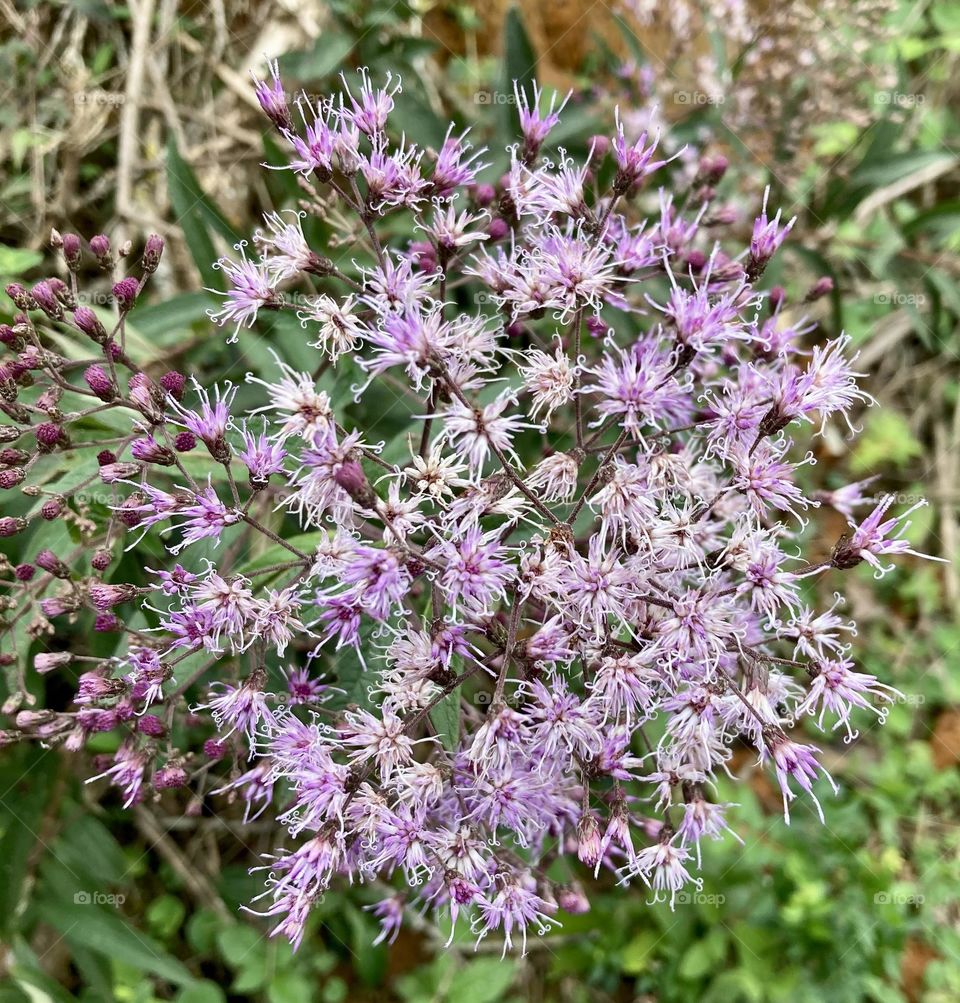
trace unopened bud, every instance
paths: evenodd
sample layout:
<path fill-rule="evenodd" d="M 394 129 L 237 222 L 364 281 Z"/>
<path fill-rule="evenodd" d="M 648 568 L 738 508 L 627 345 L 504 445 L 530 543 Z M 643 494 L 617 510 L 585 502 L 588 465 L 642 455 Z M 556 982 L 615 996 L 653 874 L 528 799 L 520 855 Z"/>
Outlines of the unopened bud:
<path fill-rule="evenodd" d="M 142 261 L 143 270 L 147 273 L 151 273 L 155 272 L 160 262 L 164 248 L 164 241 L 158 234 L 150 234 L 147 238 L 145 245 Z"/>

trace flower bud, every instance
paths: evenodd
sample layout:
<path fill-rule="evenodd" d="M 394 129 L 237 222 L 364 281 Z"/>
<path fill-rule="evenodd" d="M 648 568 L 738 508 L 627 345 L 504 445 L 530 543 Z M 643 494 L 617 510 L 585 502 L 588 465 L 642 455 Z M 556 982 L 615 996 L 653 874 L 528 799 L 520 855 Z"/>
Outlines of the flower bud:
<path fill-rule="evenodd" d="M 496 197 L 496 190 L 491 184 L 478 184 L 473 191 L 473 198 L 478 207 L 486 207 L 493 203 Z"/>
<path fill-rule="evenodd" d="M 18 581 L 25 582 L 29 582 L 34 576 L 36 572 L 36 568 L 32 564 L 26 563 L 21 563 L 16 566 L 14 570 L 15 577 Z"/>
<path fill-rule="evenodd" d="M 107 338 L 107 332 L 95 313 L 90 307 L 80 306 L 73 313 L 73 319 L 77 328 L 97 343 L 103 344 Z"/>
<path fill-rule="evenodd" d="M 19 467 L 13 467 L 0 471 L 0 489 L 11 489 L 19 485 L 24 481 L 26 474 L 24 469 Z"/>
<path fill-rule="evenodd" d="M 5 466 L 15 466 L 22 465 L 28 461 L 31 456 L 25 450 L 8 447 L 0 450 L 0 465 Z"/>
<path fill-rule="evenodd" d="M 147 238 L 145 245 L 142 261 L 142 266 L 145 273 L 151 274 L 156 271 L 159 265 L 164 248 L 164 241 L 158 234 L 150 234 Z"/>
<path fill-rule="evenodd" d="M 89 591 L 90 598 L 96 608 L 102 612 L 109 610 L 116 606 L 130 601 L 136 597 L 139 591 L 135 585 L 129 584 L 106 584 L 100 583 L 90 586 Z"/>
<path fill-rule="evenodd" d="M 181 453 L 188 452 L 195 448 L 197 444 L 197 439 L 190 431 L 182 431 L 175 436 L 174 443 L 174 447 L 176 451 Z"/>
<path fill-rule="evenodd" d="M 117 391 L 112 379 L 105 369 L 99 365 L 95 364 L 88 367 L 84 373 L 84 379 L 91 391 L 103 401 L 109 402 L 117 398 Z"/>
<path fill-rule="evenodd" d="M 131 529 L 137 527 L 141 520 L 140 514 L 137 510 L 145 503 L 142 494 L 134 493 L 123 502 L 117 511 L 117 515 L 119 519 L 126 527 Z"/>
<path fill-rule="evenodd" d="M 41 610 L 46 618 L 55 617 L 76 611 L 78 607 L 77 602 L 72 596 L 61 596 L 59 597 L 49 597 L 42 600 L 40 604 Z"/>
<path fill-rule="evenodd" d="M 573 915 L 580 915 L 590 911 L 590 902 L 579 882 L 572 885 L 560 886 L 556 892 L 557 904 L 567 912 Z"/>
<path fill-rule="evenodd" d="M 56 448 L 56 446 L 65 442 L 66 437 L 61 426 L 53 422 L 44 422 L 35 427 L 35 436 L 38 449 L 42 452 L 49 452 Z"/>
<path fill-rule="evenodd" d="M 82 258 L 82 250 L 80 238 L 76 234 L 68 233 L 63 236 L 61 249 L 66 265 L 71 272 L 78 272 L 80 267 Z"/>
<path fill-rule="evenodd" d="M 19 712 L 16 716 L 15 723 L 18 728 L 25 731 L 31 731 L 40 726 L 48 723 L 54 719 L 54 712 L 47 710 L 25 710 Z"/>
<path fill-rule="evenodd" d="M 133 307 L 139 292 L 139 282 L 134 278 L 129 276 L 114 284 L 112 291 L 114 297 L 118 305 L 121 315 L 127 312 Z"/>
<path fill-rule="evenodd" d="M 35 556 L 35 563 L 42 569 L 55 577 L 62 579 L 66 579 L 70 577 L 70 571 L 66 564 L 52 551 L 48 549 L 43 549 Z"/>
<path fill-rule="evenodd" d="M 834 284 L 833 279 L 829 276 L 823 276 L 815 282 L 806 295 L 805 302 L 813 302 L 831 293 L 834 288 Z"/>
<path fill-rule="evenodd" d="M 105 235 L 99 234 L 90 239 L 89 244 L 91 251 L 97 259 L 99 264 L 102 269 L 106 270 L 112 267 L 113 263 L 110 240 Z"/>
<path fill-rule="evenodd" d="M 591 137 L 588 141 L 588 147 L 590 150 L 590 155 L 591 162 L 595 160 L 602 160 L 609 151 L 611 143 L 609 137 L 599 134 Z"/>
<path fill-rule="evenodd" d="M 51 319 L 58 320 L 63 317 L 63 305 L 57 297 L 49 281 L 39 281 L 31 288 L 31 295 L 37 307 L 47 314 Z"/>
<path fill-rule="evenodd" d="M 112 562 L 112 555 L 109 550 L 102 549 L 98 549 L 91 558 L 91 566 L 93 570 L 101 572 L 107 569 Z"/>
<path fill-rule="evenodd" d="M 139 464 L 132 462 L 117 462 L 110 464 L 105 464 L 99 468 L 99 474 L 101 481 L 105 484 L 111 484 L 119 481 L 131 479 L 138 474 L 141 469 Z"/>
<path fill-rule="evenodd" d="M 117 719 L 116 714 L 110 710 L 89 707 L 81 709 L 77 715 L 77 723 L 88 733 L 103 733 L 111 731 L 116 727 Z"/>
<path fill-rule="evenodd" d="M 28 525 L 27 521 L 22 518 L 5 516 L 7 517 L 0 517 L 0 538 L 7 538 L 15 535 L 23 531 Z"/>
<path fill-rule="evenodd" d="M 20 283 L 11 283 L 6 286 L 6 292 L 9 297 L 20 310 L 27 311 L 38 309 L 38 305 L 30 293 Z"/>
<path fill-rule="evenodd" d="M 39 674 L 44 674 L 71 663 L 73 657 L 71 653 L 66 651 L 59 651 L 57 652 L 42 652 L 36 655 L 34 662 L 34 668 Z"/>
<path fill-rule="evenodd" d="M 103 633 L 118 631 L 121 625 L 119 620 L 112 612 L 105 612 L 97 615 L 95 619 L 93 628 L 96 633 Z"/>
<path fill-rule="evenodd" d="M 510 230 L 508 223 L 500 217 L 496 217 L 490 221 L 487 228 L 487 232 L 491 240 L 497 241 L 503 239 L 509 234 Z"/>
<path fill-rule="evenodd" d="M 181 767 L 168 765 L 159 769 L 154 773 L 153 780 L 153 787 L 157 791 L 182 787 L 186 785 L 188 778 L 185 770 Z"/>
<path fill-rule="evenodd" d="M 178 401 L 182 398 L 186 380 L 184 375 L 176 371 L 168 371 L 162 375 L 159 382 L 164 391 Z"/>
<path fill-rule="evenodd" d="M 137 460 L 167 466 L 175 464 L 174 452 L 164 445 L 157 443 L 150 435 L 136 440 L 131 445 L 131 453 Z"/>
<path fill-rule="evenodd" d="M 128 393 L 131 400 L 153 424 L 159 424 L 163 419 L 163 395 L 151 379 L 145 373 L 134 373 L 128 381 Z"/>
<path fill-rule="evenodd" d="M 55 277 L 47 280 L 49 286 L 57 300 L 60 304 L 72 310 L 77 306 L 76 299 L 71 288 L 61 279 Z"/>
<path fill-rule="evenodd" d="M 43 503 L 40 512 L 41 518 L 47 521 L 53 521 L 60 517 L 64 509 L 64 500 L 61 498 L 51 498 Z"/>
<path fill-rule="evenodd" d="M 7 345 L 12 351 L 21 351 L 25 344 L 23 337 L 12 327 L 6 324 L 0 324 L 0 343 Z"/>
<path fill-rule="evenodd" d="M 165 735 L 167 730 L 160 718 L 154 715 L 146 715 L 139 718 L 137 724 L 137 730 L 141 733 L 150 737 L 160 738 Z"/>
<path fill-rule="evenodd" d="M 699 176 L 704 183 L 715 187 L 727 172 L 729 166 L 729 162 L 726 157 L 719 155 L 714 157 L 707 156 L 701 159 L 699 170 Z"/>

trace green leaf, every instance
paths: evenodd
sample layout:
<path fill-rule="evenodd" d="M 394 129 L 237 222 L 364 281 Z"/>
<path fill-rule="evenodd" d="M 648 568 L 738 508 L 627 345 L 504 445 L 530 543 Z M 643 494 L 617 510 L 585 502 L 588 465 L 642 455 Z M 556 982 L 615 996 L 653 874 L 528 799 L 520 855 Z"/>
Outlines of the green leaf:
<path fill-rule="evenodd" d="M 901 467 L 922 454 L 923 448 L 914 435 L 906 419 L 890 407 L 868 412 L 863 433 L 858 440 L 851 457 L 851 468 L 855 474 L 867 473 L 885 465 Z"/>
<path fill-rule="evenodd" d="M 164 895 L 150 903 L 146 913 L 146 920 L 149 927 L 154 934 L 162 939 L 169 939 L 178 931 L 184 920 L 186 913 L 186 908 L 182 900 L 172 895 Z"/>
<path fill-rule="evenodd" d="M 430 719 L 440 738 L 444 748 L 451 752 L 456 748 L 459 740 L 460 722 L 459 703 L 460 697 L 458 692 L 454 691 L 441 700 L 430 712 Z"/>
<path fill-rule="evenodd" d="M 13 945 L 11 964 L 8 960 L 7 969 L 10 977 L 31 1003 L 71 1003 L 73 997 L 58 983 L 44 972 L 36 955 L 22 939 L 17 938 Z"/>
<path fill-rule="evenodd" d="M 10 758 L 2 787 L 9 792 L 5 796 L 3 820 L 3 834 L 0 840 L 0 930 L 9 933 L 16 929 L 23 885 L 27 875 L 27 859 L 35 847 L 53 770 L 57 764 L 58 754 L 32 746 L 21 756 Z"/>
<path fill-rule="evenodd" d="M 195 979 L 181 962 L 166 952 L 160 944 L 132 928 L 118 913 L 99 908 L 94 905 L 70 900 L 60 893 L 55 899 L 45 898 L 39 904 L 38 913 L 43 920 L 60 932 L 67 943 L 87 948 L 140 971 L 153 974 L 176 985 L 191 984 Z"/>
<path fill-rule="evenodd" d="M 171 133 L 167 146 L 167 178 L 169 195 L 176 221 L 183 230 L 192 257 L 206 285 L 217 290 L 225 290 L 225 281 L 219 270 L 213 267 L 218 256 L 211 235 L 211 231 L 217 232 L 230 246 L 237 242 L 238 237 L 220 212 L 210 201 L 202 190 L 191 168 L 182 158 L 177 148 L 175 137 Z"/>
<path fill-rule="evenodd" d="M 204 292 L 194 292 L 177 295 L 158 303 L 145 305 L 137 308 L 133 318 L 135 328 L 144 338 L 166 345 L 181 341 L 185 329 L 198 322 L 207 321 L 207 310 L 216 305 L 215 298 Z"/>
<path fill-rule="evenodd" d="M 891 184 L 914 173 L 928 169 L 935 165 L 945 165 L 956 160 L 953 155 L 939 151 L 913 151 L 908 153 L 896 154 L 884 158 L 878 162 L 861 165 L 854 173 L 851 179 L 852 183 L 880 187 Z"/>
<path fill-rule="evenodd" d="M 129 876 L 129 864 L 121 846 L 106 827 L 97 819 L 89 815 L 81 815 L 72 820 L 54 844 L 53 851 L 60 862 L 78 875 L 89 878 L 91 882 L 101 887 L 118 886 Z"/>
<path fill-rule="evenodd" d="M 692 980 L 701 979 L 717 967 L 726 950 L 726 940 L 723 928 L 714 927 L 706 936 L 695 941 L 685 952 L 678 968 L 678 973 L 681 978 Z"/>
<path fill-rule="evenodd" d="M 338 70 L 354 47 L 354 41 L 347 35 L 326 31 L 319 35 L 311 49 L 291 52 L 285 54 L 279 57 L 278 62 L 282 78 L 301 82 L 319 80 Z"/>
<path fill-rule="evenodd" d="M 656 956 L 654 950 L 661 938 L 653 929 L 645 929 L 638 932 L 623 948 L 620 954 L 620 967 L 623 972 L 629 975 L 636 976 L 648 970 Z"/>
<path fill-rule="evenodd" d="M 203 981 L 187 987 L 178 994 L 175 999 L 176 1003 L 225 1003 L 226 998 L 222 989 L 215 983 L 208 981 Z"/>
<path fill-rule="evenodd" d="M 289 971 L 281 971 L 275 978 L 267 989 L 267 997 L 270 1003 L 311 1003 L 313 996 L 311 983 L 301 974 Z"/>
<path fill-rule="evenodd" d="M 0 276 L 6 277 L 17 277 L 42 263 L 43 255 L 37 251 L 21 248 L 15 248 L 0 244 Z"/>
<path fill-rule="evenodd" d="M 510 960 L 501 960 L 497 958 L 485 958 L 468 962 L 457 973 L 452 991 L 446 998 L 453 1003 L 495 1003 L 503 997 L 515 979 L 517 971 L 516 961 Z"/>
<path fill-rule="evenodd" d="M 248 962 L 244 962 L 239 968 L 236 976 L 231 986 L 231 991 L 236 994 L 249 994 L 261 989 L 267 983 L 269 975 L 266 955 L 253 955 Z"/>
<path fill-rule="evenodd" d="M 222 921 L 213 910 L 203 909 L 192 914 L 187 922 L 186 935 L 188 944 L 199 954 L 208 954 L 212 952 L 216 942 L 217 934 L 222 927 Z"/>
<path fill-rule="evenodd" d="M 261 955 L 266 950 L 260 935 L 253 927 L 239 924 L 223 929 L 217 937 L 217 943 L 221 954 L 227 963 L 233 968 L 237 968 L 244 964 L 249 964 L 255 956 L 259 946 Z"/>

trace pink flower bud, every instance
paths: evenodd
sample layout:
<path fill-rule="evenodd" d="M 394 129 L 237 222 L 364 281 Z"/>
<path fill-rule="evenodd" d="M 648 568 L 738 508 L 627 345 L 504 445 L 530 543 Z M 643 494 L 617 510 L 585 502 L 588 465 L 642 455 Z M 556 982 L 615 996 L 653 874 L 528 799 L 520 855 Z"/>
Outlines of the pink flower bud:
<path fill-rule="evenodd" d="M 162 790 L 182 787 L 186 785 L 188 778 L 186 772 L 182 767 L 176 766 L 165 766 L 155 772 L 153 778 L 153 785 L 155 790 Z"/>
<path fill-rule="evenodd" d="M 117 391 L 112 379 L 103 367 L 95 364 L 88 367 L 84 373 L 84 380 L 92 391 L 103 401 L 109 402 L 117 398 Z"/>
<path fill-rule="evenodd" d="M 5 489 L 11 489 L 22 483 L 26 476 L 24 468 L 14 467 L 0 471 L 0 488 Z"/>
<path fill-rule="evenodd" d="M 107 332 L 95 313 L 90 307 L 81 306 L 73 311 L 73 319 L 76 326 L 79 330 L 98 343 L 103 343 L 107 337 Z"/>
<path fill-rule="evenodd" d="M 6 286 L 6 293 L 14 303 L 20 310 L 27 311 L 37 309 L 38 305 L 30 293 L 20 283 L 11 283 Z"/>
<path fill-rule="evenodd" d="M 161 719 L 153 715 L 146 715 L 138 719 L 137 730 L 143 734 L 151 737 L 158 738 L 163 737 L 166 733 L 166 728 Z"/>
<path fill-rule="evenodd" d="M 129 276 L 114 284 L 112 291 L 121 313 L 125 313 L 133 307 L 139 292 L 139 282 L 134 278 Z"/>
<path fill-rule="evenodd" d="M 45 549 L 39 552 L 35 558 L 35 563 L 42 569 L 55 577 L 62 579 L 66 579 L 70 577 L 70 571 L 66 564 L 51 550 Z"/>
<path fill-rule="evenodd" d="M 176 371 L 169 371 L 161 376 L 160 381 L 161 387 L 169 394 L 177 400 L 182 398 L 186 380 L 184 375 Z"/>
<path fill-rule="evenodd" d="M 109 238 L 101 234 L 90 239 L 89 244 L 91 251 L 97 259 L 101 267 L 105 269 L 111 267 L 113 262 L 111 251 L 111 246 Z"/>
<path fill-rule="evenodd" d="M 62 651 L 57 652 L 42 652 L 36 655 L 34 662 L 34 668 L 39 674 L 44 674 L 71 663 L 73 657 L 70 652 Z"/>
<path fill-rule="evenodd" d="M 31 295 L 36 305 L 53 320 L 61 319 L 63 315 L 63 305 L 57 297 L 49 281 L 40 281 L 31 288 Z"/>
<path fill-rule="evenodd" d="M 65 262 L 70 270 L 74 272 L 78 271 L 81 263 L 82 251 L 80 238 L 76 234 L 68 233 L 62 236 L 62 244 L 61 249 Z"/>
<path fill-rule="evenodd" d="M 143 271 L 151 275 L 155 271 L 159 265 L 164 248 L 164 241 L 158 234 L 150 234 L 146 241 L 142 261 Z"/>

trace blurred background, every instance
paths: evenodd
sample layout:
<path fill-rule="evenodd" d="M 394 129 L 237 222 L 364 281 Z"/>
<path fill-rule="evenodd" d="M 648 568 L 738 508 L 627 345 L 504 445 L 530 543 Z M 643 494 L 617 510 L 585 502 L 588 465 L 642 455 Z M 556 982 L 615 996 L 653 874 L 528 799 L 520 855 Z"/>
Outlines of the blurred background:
<path fill-rule="evenodd" d="M 133 317 L 137 349 L 207 380 L 267 370 L 280 329 L 247 340 L 243 359 L 233 358 L 204 315 L 222 279 L 210 263 L 256 226 L 264 209 L 296 205 L 302 194 L 289 176 L 260 167 L 283 161 L 254 99 L 249 75 L 276 57 L 290 89 L 324 94 L 342 69 L 401 73 L 400 117 L 419 142 L 440 146 L 449 118 L 466 125 L 496 153 L 515 137 L 511 78 L 573 93 L 555 144 L 583 156 L 591 135 L 610 131 L 616 105 L 632 130 L 660 123 L 667 150 L 685 145 L 730 158 L 729 200 L 755 208 L 764 186 L 798 225 L 770 277 L 800 299 L 818 277 L 830 276 L 835 291 L 809 308 L 825 335 L 849 332 L 879 407 L 864 413 L 862 435 L 851 443 L 835 433 L 817 443 L 817 477 L 828 487 L 871 474 L 904 505 L 928 497 L 911 532 L 927 551 L 957 561 L 960 536 L 960 182 L 957 115 L 960 93 L 960 2 L 885 0 L 713 0 L 530 0 L 479 4 L 296 0 L 0 2 L 0 282 L 32 279 L 49 252 L 50 228 L 136 240 L 155 229 L 169 247 L 147 303 Z M 737 784 L 743 845 L 723 840 L 704 861 L 704 895 L 676 910 L 647 903 L 642 889 L 599 888 L 589 912 L 532 944 L 527 958 L 500 960 L 497 945 L 439 944 L 429 929 L 404 931 L 393 946 L 371 945 L 377 931 L 363 890 L 327 895 L 297 956 L 239 909 L 259 888 L 247 870 L 275 835 L 269 820 L 242 825 L 240 807 L 192 813 L 171 800 L 126 811 L 82 783 L 86 767 L 55 750 L 15 748 L 0 752 L 0 1000 L 334 1003 L 344 1000 L 457 1001 L 791 1001 L 953 1003 L 960 998 L 960 568 L 911 560 L 878 583 L 864 566 L 845 580 L 862 668 L 905 692 L 882 728 L 866 717 L 857 742 L 826 745 L 825 764 L 842 787 L 822 827 L 807 803 L 785 827 L 778 792 L 743 758 L 750 785 Z M 843 528 L 824 513 L 816 518 L 825 551 Z"/>

